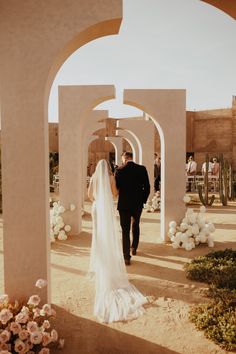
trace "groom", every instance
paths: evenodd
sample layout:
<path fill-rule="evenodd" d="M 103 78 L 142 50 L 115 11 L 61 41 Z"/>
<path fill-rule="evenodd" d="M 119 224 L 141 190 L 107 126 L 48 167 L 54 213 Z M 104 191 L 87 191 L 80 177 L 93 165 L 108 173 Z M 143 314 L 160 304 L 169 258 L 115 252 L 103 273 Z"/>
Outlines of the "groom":
<path fill-rule="evenodd" d="M 122 160 L 123 166 L 117 169 L 115 174 L 116 184 L 119 194 L 118 205 L 117 209 L 119 210 L 120 218 L 120 222 L 122 230 L 123 248 L 123 252 L 126 265 L 130 265 L 130 235 L 131 219 L 132 221 L 132 242 L 131 246 L 132 250 L 132 255 L 136 255 L 136 251 L 138 247 L 140 230 L 139 229 L 139 224 L 143 206 L 146 202 L 150 192 L 150 187 L 149 180 L 146 168 L 133 162 L 133 156 L 131 152 L 124 152 L 122 155 Z"/>

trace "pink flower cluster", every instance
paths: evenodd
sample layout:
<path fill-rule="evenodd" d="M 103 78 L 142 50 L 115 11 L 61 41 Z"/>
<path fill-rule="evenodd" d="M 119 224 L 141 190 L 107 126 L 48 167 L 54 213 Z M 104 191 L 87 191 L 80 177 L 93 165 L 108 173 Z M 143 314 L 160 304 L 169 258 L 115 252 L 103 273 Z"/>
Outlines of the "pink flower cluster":
<path fill-rule="evenodd" d="M 49 354 L 50 350 L 47 346 L 56 346 L 60 349 L 63 345 L 65 340 L 59 339 L 57 331 L 51 327 L 50 320 L 56 316 L 55 310 L 51 308 L 51 304 L 45 304 L 40 308 L 38 306 L 40 302 L 40 297 L 37 295 L 32 295 L 28 300 L 27 305 L 21 305 L 16 301 L 13 305 L 9 301 L 8 296 L 4 294 L 5 295 L 0 295 L 0 354 L 7 354 L 15 353 L 26 354 L 24 353 L 31 354 L 35 353 L 44 354 Z M 43 287 L 42 284 L 47 285 L 42 279 L 35 284 L 40 288 Z"/>

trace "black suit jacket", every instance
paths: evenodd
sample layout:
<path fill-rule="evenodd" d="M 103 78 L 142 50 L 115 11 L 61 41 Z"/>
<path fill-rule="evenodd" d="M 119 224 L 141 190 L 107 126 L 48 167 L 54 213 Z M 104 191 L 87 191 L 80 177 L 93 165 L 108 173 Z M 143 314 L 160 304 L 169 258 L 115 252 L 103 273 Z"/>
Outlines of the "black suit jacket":
<path fill-rule="evenodd" d="M 133 162 L 127 162 L 127 164 L 117 169 L 115 176 L 117 189 L 119 190 L 118 206 L 118 210 L 134 210 L 138 209 L 143 208 L 143 204 L 146 203 L 148 197 L 150 192 L 150 185 L 147 171 L 145 167 L 137 164 Z"/>

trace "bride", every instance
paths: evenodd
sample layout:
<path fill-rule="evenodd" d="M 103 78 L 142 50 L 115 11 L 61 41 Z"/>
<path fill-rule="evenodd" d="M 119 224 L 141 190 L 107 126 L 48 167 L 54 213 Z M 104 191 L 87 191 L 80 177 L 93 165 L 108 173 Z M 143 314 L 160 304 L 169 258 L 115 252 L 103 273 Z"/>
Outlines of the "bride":
<path fill-rule="evenodd" d="M 91 251 L 90 264 L 90 272 L 95 275 L 95 289 L 96 291 L 94 309 L 94 315 L 102 322 L 108 323 L 116 321 L 123 321 L 136 318 L 144 312 L 142 305 L 146 303 L 147 299 L 128 281 L 123 255 L 117 220 L 116 219 L 112 195 L 117 196 L 118 192 L 116 188 L 115 179 L 111 172 L 107 161 L 103 159 L 98 162 L 95 171 L 90 181 L 88 193 L 89 198 L 93 201 L 92 208 L 93 230 Z"/>

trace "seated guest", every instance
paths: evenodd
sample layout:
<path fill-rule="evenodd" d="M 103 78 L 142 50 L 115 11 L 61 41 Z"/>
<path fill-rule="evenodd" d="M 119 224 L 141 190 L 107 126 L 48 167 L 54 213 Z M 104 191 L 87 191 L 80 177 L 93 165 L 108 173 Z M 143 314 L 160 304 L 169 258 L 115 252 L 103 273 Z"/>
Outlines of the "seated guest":
<path fill-rule="evenodd" d="M 196 175 L 197 169 L 197 163 L 194 161 L 193 156 L 189 156 L 188 162 L 186 168 L 186 172 L 188 176 Z"/>
<path fill-rule="evenodd" d="M 219 178 L 219 169 L 220 167 L 218 161 L 217 163 L 217 158 L 214 157 L 213 159 L 212 168 L 212 175 L 213 175 Z"/>
<path fill-rule="evenodd" d="M 209 162 L 208 169 L 208 174 L 211 175 L 212 174 L 212 170 L 213 164 L 210 160 Z M 202 174 L 204 175 L 206 172 L 206 162 L 204 162 L 202 166 Z"/>

